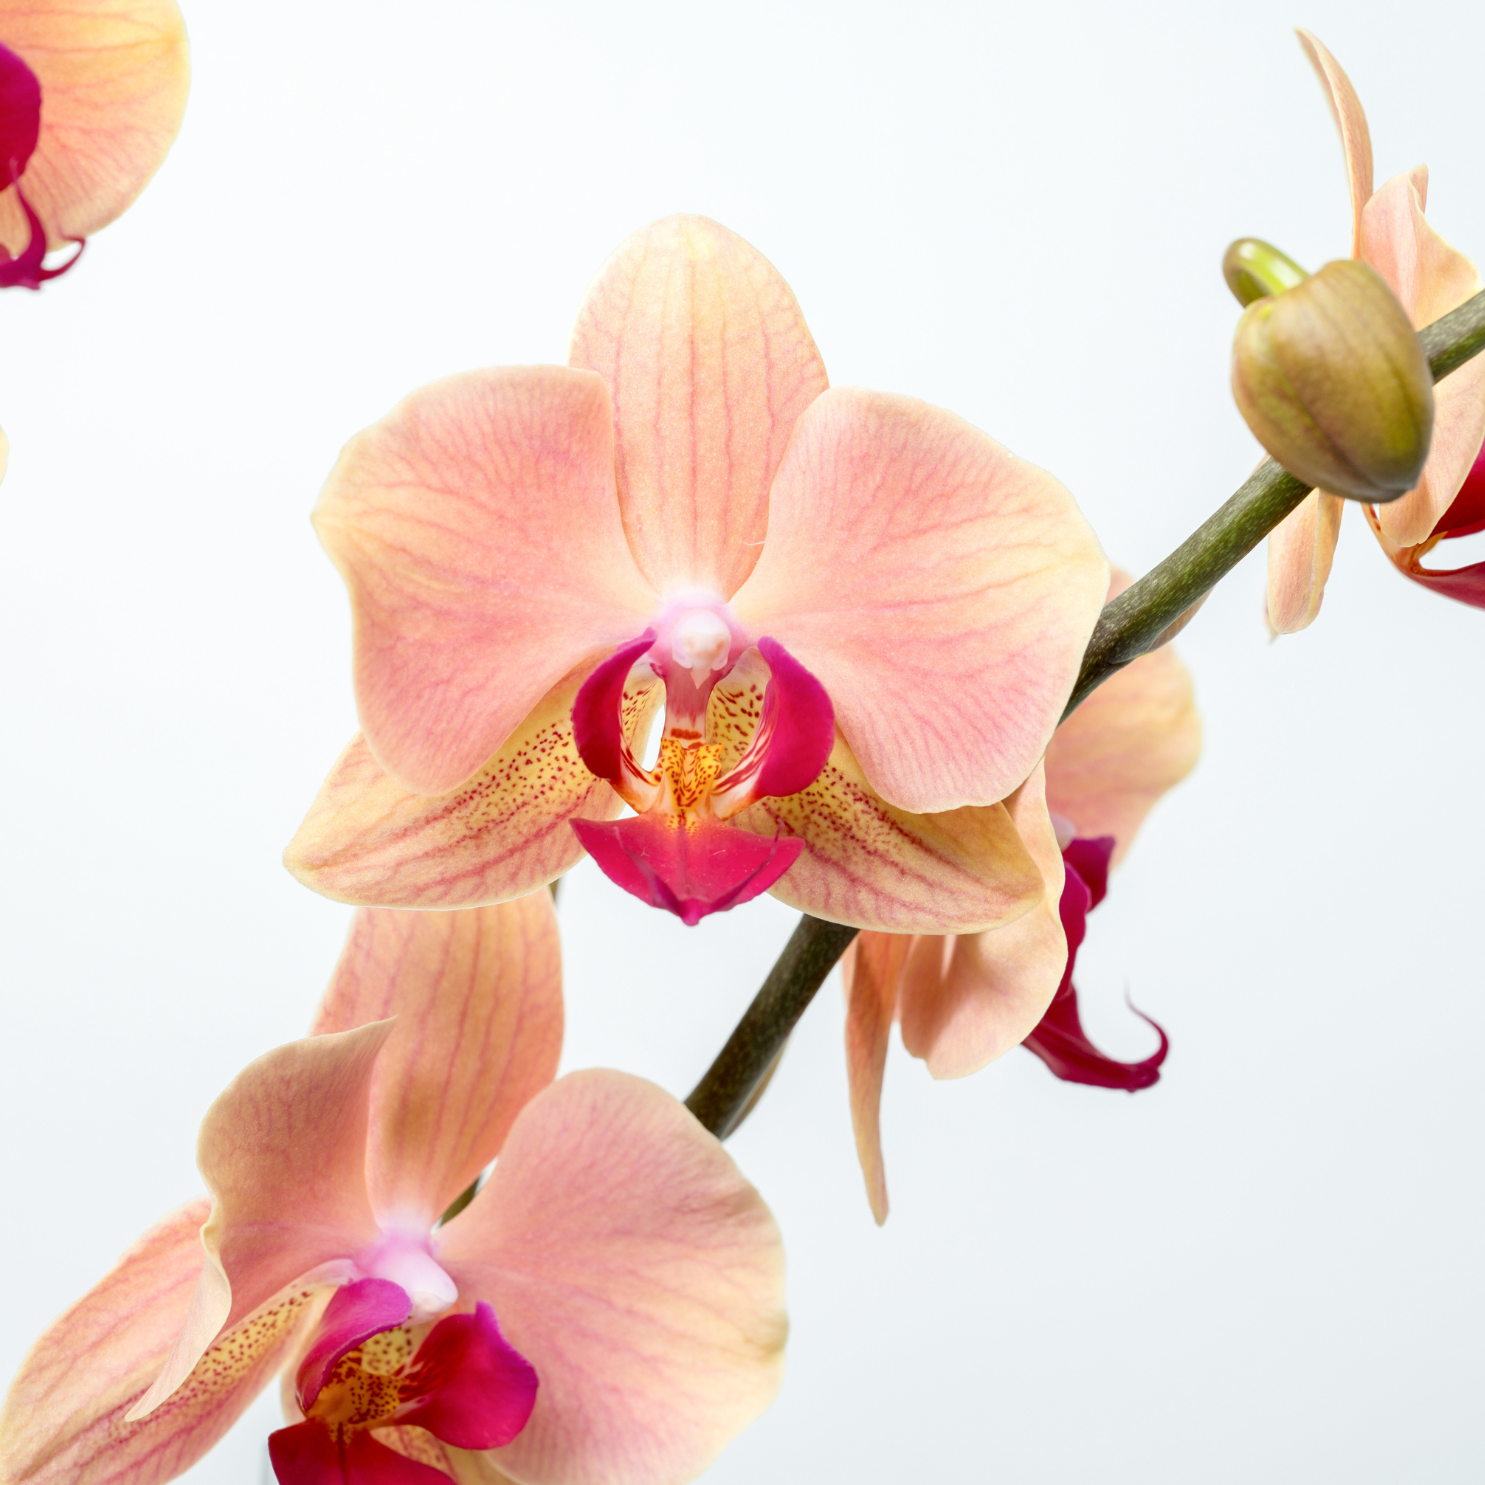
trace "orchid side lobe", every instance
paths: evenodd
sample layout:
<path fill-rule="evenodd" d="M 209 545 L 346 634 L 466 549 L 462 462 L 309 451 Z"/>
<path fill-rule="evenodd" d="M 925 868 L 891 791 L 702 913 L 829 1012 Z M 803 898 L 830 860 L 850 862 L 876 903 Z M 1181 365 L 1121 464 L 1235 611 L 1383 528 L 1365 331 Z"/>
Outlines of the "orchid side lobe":
<path fill-rule="evenodd" d="M 79 250 L 59 267 L 47 268 L 43 264 L 47 249 L 46 229 L 19 184 L 34 151 L 40 135 L 42 92 L 36 73 L 12 50 L 0 43 L 0 162 L 25 214 L 30 234 L 26 247 L 15 257 L 0 243 L 0 288 L 21 287 L 38 290 L 43 282 L 66 273 L 78 262 L 85 244 L 83 239 L 74 239 Z"/>

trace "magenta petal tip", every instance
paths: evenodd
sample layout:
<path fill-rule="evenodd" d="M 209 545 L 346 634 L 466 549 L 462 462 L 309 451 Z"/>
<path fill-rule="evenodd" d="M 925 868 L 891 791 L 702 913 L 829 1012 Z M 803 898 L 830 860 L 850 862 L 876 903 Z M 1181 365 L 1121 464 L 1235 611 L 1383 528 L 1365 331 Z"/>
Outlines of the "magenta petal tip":
<path fill-rule="evenodd" d="M 574 831 L 604 873 L 620 887 L 653 906 L 667 909 L 691 927 L 711 913 L 725 911 L 751 900 L 771 887 L 798 858 L 804 844 L 798 837 L 761 837 L 707 818 L 681 820 L 669 815 L 648 814 L 613 822 L 572 821 Z"/>

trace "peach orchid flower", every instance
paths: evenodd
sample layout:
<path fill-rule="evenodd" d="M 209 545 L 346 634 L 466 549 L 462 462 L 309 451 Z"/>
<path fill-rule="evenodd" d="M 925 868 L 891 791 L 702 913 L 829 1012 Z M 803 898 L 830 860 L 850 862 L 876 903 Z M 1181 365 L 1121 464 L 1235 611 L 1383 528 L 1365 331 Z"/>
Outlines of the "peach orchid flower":
<path fill-rule="evenodd" d="M 1043 880 L 1002 803 L 1033 770 L 1069 693 L 1108 578 L 1104 556 L 1067 490 L 950 413 L 904 397 L 827 385 L 824 367 L 788 285 L 750 245 L 706 218 L 673 217 L 638 232 L 605 264 L 579 311 L 568 366 L 466 372 L 420 390 L 346 447 L 318 503 L 315 525 L 349 588 L 355 623 L 355 683 L 363 732 L 339 760 L 285 857 L 301 881 L 339 900 L 403 907 L 457 907 L 502 900 L 552 880 L 588 852 L 619 886 L 692 922 L 767 891 L 823 917 L 874 927 L 960 931 L 1013 920 L 1043 896 Z M 663 696 L 665 725 L 653 768 L 636 756 Z"/>
<path fill-rule="evenodd" d="M 690 1480 L 773 1396 L 784 1337 L 781 1246 L 771 1215 L 716 1141 L 668 1093 L 624 1073 L 584 1070 L 553 1082 L 562 1030 L 557 934 L 548 893 L 459 914 L 362 911 L 309 1036 L 254 1061 L 214 1104 L 202 1126 L 198 1159 L 213 1197 L 189 1203 L 151 1231 L 35 1345 L 0 1410 L 0 1480 L 11 1485 L 155 1485 L 189 1468 L 285 1364 L 287 1427 L 271 1436 L 270 1453 L 281 1485 L 439 1485 L 443 1482 L 651 1485 Z M 465 1208 L 439 1226 L 439 1217 L 498 1153 L 493 1173 Z"/>
<path fill-rule="evenodd" d="M 938 1079 L 973 1074 L 1017 1044 L 1025 1044 L 1061 1079 L 1135 1091 L 1156 1081 L 1168 1044 L 1161 1028 L 1159 1051 L 1138 1063 L 1122 1064 L 1099 1053 L 1083 1033 L 1071 978 L 1088 911 L 1103 899 L 1109 867 L 1119 861 L 1156 800 L 1192 770 L 1200 750 L 1200 728 L 1187 669 L 1168 647 L 1134 660 L 1101 686 L 1056 731 L 1042 766 L 1009 807 L 1050 821 L 1030 843 L 1047 880 L 1058 887 L 1037 909 L 1005 928 L 956 937 L 862 933 L 842 961 L 847 997 L 846 1047 L 853 1125 L 869 1201 L 878 1224 L 886 1220 L 888 1205 L 880 1130 L 880 1101 L 891 1025 L 898 1020 L 904 1045 Z M 1108 597 L 1118 596 L 1130 579 L 1116 570 Z"/>
<path fill-rule="evenodd" d="M 131 204 L 161 164 L 181 124 L 188 88 L 189 72 L 184 22 L 172 0 L 0 0 L 0 285 L 34 289 L 73 266 L 77 253 L 59 268 L 42 266 L 47 251 L 84 240 L 119 216 Z"/>
<path fill-rule="evenodd" d="M 1482 286 L 1475 266 L 1434 231 L 1424 217 L 1428 183 L 1426 165 L 1395 177 L 1373 194 L 1371 142 L 1364 112 L 1349 78 L 1317 37 L 1300 29 L 1298 36 L 1323 86 L 1341 137 L 1353 210 L 1352 255 L 1378 271 L 1418 329 L 1472 297 Z M 1430 544 L 1465 480 L 1485 440 L 1485 358 L 1477 358 L 1434 387 L 1435 415 L 1429 455 L 1419 484 L 1407 494 L 1372 511 L 1370 520 L 1385 550 L 1411 576 L 1403 551 Z M 1318 614 L 1334 556 L 1343 504 L 1343 498 L 1316 490 L 1270 535 L 1267 609 L 1270 628 L 1277 635 L 1306 628 Z"/>

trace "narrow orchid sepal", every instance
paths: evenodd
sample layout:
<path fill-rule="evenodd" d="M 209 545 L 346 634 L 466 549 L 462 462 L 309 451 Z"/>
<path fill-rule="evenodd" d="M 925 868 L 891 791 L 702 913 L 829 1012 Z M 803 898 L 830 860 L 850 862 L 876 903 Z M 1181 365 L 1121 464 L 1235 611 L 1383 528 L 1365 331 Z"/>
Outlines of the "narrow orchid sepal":
<path fill-rule="evenodd" d="M 572 821 L 577 837 L 611 881 L 648 904 L 668 910 L 692 927 L 707 915 L 740 905 L 768 890 L 797 860 L 805 843 L 789 836 L 763 837 L 704 816 L 683 818 L 656 811 L 615 822 Z"/>

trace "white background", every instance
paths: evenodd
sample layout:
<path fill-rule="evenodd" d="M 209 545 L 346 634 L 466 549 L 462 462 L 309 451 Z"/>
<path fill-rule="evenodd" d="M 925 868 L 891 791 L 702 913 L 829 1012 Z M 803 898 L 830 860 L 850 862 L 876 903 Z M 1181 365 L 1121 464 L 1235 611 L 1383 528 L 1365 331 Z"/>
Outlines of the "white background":
<path fill-rule="evenodd" d="M 1234 307 L 1218 271 L 1229 238 L 1258 233 L 1313 267 L 1350 246 L 1340 148 L 1290 24 L 1316 28 L 1349 70 L 1370 113 L 1380 181 L 1425 159 L 1434 171 L 1429 215 L 1454 242 L 1485 257 L 1481 7 L 1456 3 L 1160 4 L 538 4 L 200 0 L 189 8 L 196 81 L 180 144 L 137 208 L 95 240 L 72 278 L 1 301 L 0 416 L 14 447 L 0 502 L 3 1035 L 0 1039 L 0 1376 L 142 1229 L 195 1190 L 194 1129 L 213 1096 L 251 1056 L 303 1032 L 348 917 L 290 880 L 277 858 L 353 725 L 346 599 L 306 520 L 340 443 L 424 380 L 474 365 L 562 360 L 570 320 L 591 274 L 629 230 L 679 209 L 712 214 L 763 249 L 795 288 L 834 380 L 912 393 L 955 409 L 1072 486 L 1116 561 L 1143 572 L 1241 482 L 1257 456 L 1225 389 Z M 1060 1084 L 1022 1051 L 963 1083 L 939 1085 L 894 1047 L 883 1108 L 892 1218 L 873 1227 L 853 1159 L 834 983 L 807 1014 L 773 1089 L 732 1148 L 778 1213 L 788 1241 L 793 1336 L 783 1397 L 717 1464 L 708 1481 L 1369 1482 L 1481 1479 L 1480 925 L 1484 618 L 1396 578 L 1353 510 L 1317 627 L 1271 647 L 1261 624 L 1262 556 L 1242 565 L 1183 638 L 1209 735 L 1200 770 L 1158 809 L 1095 919 L 1079 973 L 1091 1030 L 1111 1052 L 1142 1055 L 1151 1034 L 1122 1007 L 1126 985 L 1174 1041 L 1163 1082 L 1138 1097 Z M 685 1094 L 745 1005 L 793 920 L 771 898 L 689 931 L 580 868 L 563 896 L 571 1066 L 614 1063 Z M 257 1485 L 274 1405 L 264 1398 L 192 1480 Z"/>

